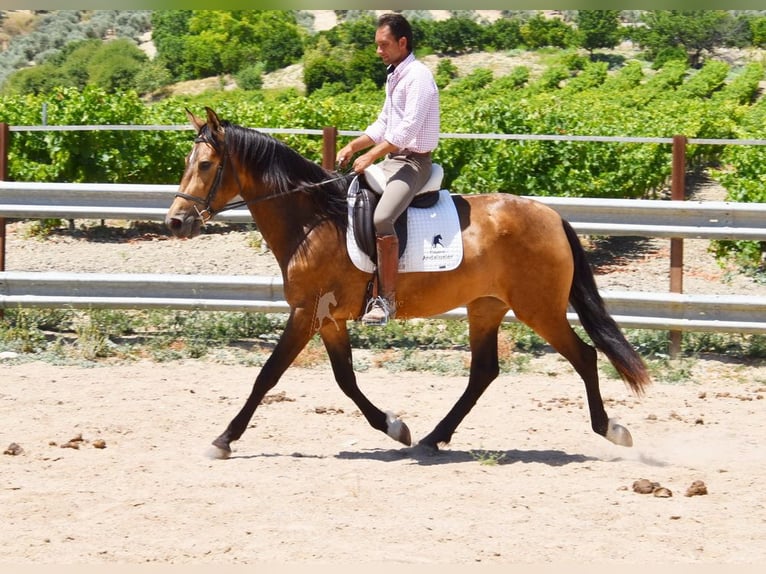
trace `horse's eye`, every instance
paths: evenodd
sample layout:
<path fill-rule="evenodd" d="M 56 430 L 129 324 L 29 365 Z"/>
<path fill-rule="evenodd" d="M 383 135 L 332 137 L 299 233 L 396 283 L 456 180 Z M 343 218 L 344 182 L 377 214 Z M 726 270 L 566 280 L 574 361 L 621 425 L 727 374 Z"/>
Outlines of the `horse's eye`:
<path fill-rule="evenodd" d="M 212 162 L 208 161 L 200 161 L 198 164 L 200 171 L 205 171 L 209 170 L 212 164 Z"/>

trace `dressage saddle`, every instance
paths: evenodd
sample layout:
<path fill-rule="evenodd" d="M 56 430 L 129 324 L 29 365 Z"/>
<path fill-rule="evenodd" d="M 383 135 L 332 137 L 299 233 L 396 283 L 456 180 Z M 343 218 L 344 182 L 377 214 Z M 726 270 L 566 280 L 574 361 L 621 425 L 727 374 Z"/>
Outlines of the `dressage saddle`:
<path fill-rule="evenodd" d="M 384 190 L 385 182 L 385 177 L 379 166 L 373 164 L 357 177 L 358 189 L 352 212 L 355 239 L 361 251 L 367 255 L 373 262 L 377 263 L 376 237 L 373 218 L 375 208 Z M 408 208 L 430 208 L 438 202 L 443 176 L 443 168 L 438 164 L 432 164 L 431 175 L 425 184 L 415 195 Z M 395 222 L 395 229 L 399 243 L 399 256 L 403 255 L 407 242 L 407 208 Z"/>

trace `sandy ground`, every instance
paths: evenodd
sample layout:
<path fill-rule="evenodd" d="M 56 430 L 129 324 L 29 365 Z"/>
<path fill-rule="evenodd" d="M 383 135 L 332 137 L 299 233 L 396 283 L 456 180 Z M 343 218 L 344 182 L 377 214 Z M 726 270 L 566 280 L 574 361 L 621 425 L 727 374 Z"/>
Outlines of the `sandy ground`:
<path fill-rule="evenodd" d="M 766 558 L 765 419 L 766 369 L 726 366 L 718 360 L 697 361 L 692 384 L 655 384 L 644 399 L 633 398 L 618 380 L 601 381 L 608 410 L 633 432 L 633 448 L 616 447 L 590 431 L 583 388 L 568 366 L 553 355 L 534 360 L 525 374 L 502 374 L 460 426 L 450 446 L 433 456 L 402 446 L 370 428 L 352 403 L 336 388 L 328 369 L 290 369 L 260 408 L 229 461 L 208 459 L 207 448 L 241 406 L 256 369 L 198 361 L 164 364 L 140 363 L 82 368 L 39 363 L 4 367 L 0 392 L 1 447 L 21 446 L 22 453 L 0 457 L 0 563 L 51 564 L 194 564 L 447 564 L 574 563 L 672 564 L 761 563 Z M 360 384 L 372 401 L 403 416 L 416 439 L 431 430 L 463 389 L 463 378 L 410 372 L 392 374 L 378 367 L 359 373 Z M 673 494 L 665 498 L 633 491 L 635 481 L 657 482 Z M 708 494 L 685 496 L 694 481 L 703 481 Z"/>
<path fill-rule="evenodd" d="M 0 458 L 0 564 L 158 564 L 439 565 L 565 564 L 569 565 L 758 564 L 766 560 L 766 454 L 762 446 L 766 436 L 766 366 L 742 364 L 725 357 L 703 358 L 679 367 L 692 370 L 682 383 L 656 382 L 642 399 L 633 398 L 622 383 L 602 373 L 602 389 L 609 414 L 631 429 L 634 447 L 617 447 L 591 432 L 582 384 L 564 360 L 553 354 L 516 363 L 522 372 L 502 374 L 463 422 L 450 445 L 436 457 L 402 446 L 369 427 L 353 404 L 336 388 L 327 364 L 311 369 L 291 368 L 258 411 L 229 461 L 206 457 L 209 445 L 242 406 L 258 369 L 209 357 L 177 363 L 98 363 L 85 367 L 0 360 L 0 448 L 8 452 Z M 257 248 L 254 232 L 217 230 L 191 241 L 171 241 L 150 226 L 103 235 L 98 230 L 58 233 L 45 240 L 25 237 L 25 224 L 9 225 L 7 269 L 45 271 L 277 274 L 269 251 Z M 357 361 L 361 387 L 380 408 L 401 414 L 417 440 L 433 428 L 463 391 L 465 379 L 422 372 L 391 372 L 373 362 Z M 602 289 L 668 290 L 668 242 L 627 240 L 600 246 L 592 255 Z M 716 266 L 704 243 L 688 242 L 685 253 L 686 292 L 763 293 L 764 286 L 742 276 L 732 278 Z M 672 492 L 670 498 L 635 492 L 634 483 L 644 479 Z M 708 494 L 685 496 L 694 481 L 704 482 Z"/>

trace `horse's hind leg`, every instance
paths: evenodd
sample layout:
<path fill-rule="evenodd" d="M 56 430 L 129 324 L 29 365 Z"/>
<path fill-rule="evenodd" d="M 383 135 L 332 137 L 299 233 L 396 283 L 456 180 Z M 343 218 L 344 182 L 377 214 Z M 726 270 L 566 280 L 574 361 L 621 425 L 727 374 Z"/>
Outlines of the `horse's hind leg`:
<path fill-rule="evenodd" d="M 596 349 L 584 342 L 574 331 L 565 316 L 543 324 L 530 325 L 535 331 L 545 339 L 563 356 L 569 361 L 584 382 L 588 403 L 592 429 L 597 433 L 614 443 L 623 446 L 632 446 L 632 437 L 627 429 L 609 418 L 605 410 L 600 390 Z"/>
<path fill-rule="evenodd" d="M 385 413 L 371 403 L 358 386 L 353 368 L 351 348 L 345 320 L 337 323 L 328 323 L 319 331 L 328 353 L 336 381 L 341 389 L 358 407 L 372 427 L 385 433 L 392 438 L 408 446 L 411 444 L 411 436 L 407 425 L 390 413 Z"/>
<path fill-rule="evenodd" d="M 420 440 L 418 444 L 437 451 L 439 444 L 448 444 L 458 426 L 473 407 L 489 385 L 499 375 L 498 348 L 498 329 L 508 309 L 502 302 L 492 298 L 483 298 L 468 305 L 469 332 L 471 356 L 470 373 L 467 388 L 449 412 L 426 437 Z"/>
<path fill-rule="evenodd" d="M 221 435 L 212 442 L 213 446 L 218 450 L 215 454 L 217 458 L 227 458 L 231 452 L 230 443 L 239 439 L 246 429 L 257 407 L 267 392 L 276 385 L 279 379 L 309 341 L 312 335 L 313 313 L 307 312 L 301 309 L 293 309 L 287 322 L 285 328 L 272 353 L 264 364 L 256 379 L 251 392 L 245 404 Z"/>

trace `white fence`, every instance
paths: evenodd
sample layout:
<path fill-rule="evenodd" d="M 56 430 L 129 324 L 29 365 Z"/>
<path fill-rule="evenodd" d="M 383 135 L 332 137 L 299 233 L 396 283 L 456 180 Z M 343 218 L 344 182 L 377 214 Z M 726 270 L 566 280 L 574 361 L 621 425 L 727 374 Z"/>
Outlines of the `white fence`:
<path fill-rule="evenodd" d="M 0 307 L 147 308 L 226 310 L 244 310 L 262 312 L 288 312 L 288 307 L 283 298 L 281 278 L 250 276 L 215 276 L 17 272 L 0 271 Z M 687 238 L 766 240 L 766 204 L 748 204 L 712 202 L 535 197 L 557 210 L 581 234 Z M 166 185 L 81 184 L 30 183 L 0 181 L 0 218 L 31 218 L 163 220 L 177 187 Z M 603 291 L 603 295 L 612 314 L 621 326 L 679 331 L 704 331 L 766 333 L 766 298 L 743 295 L 709 296 L 673 293 L 650 293 Z M 242 208 L 220 214 L 216 220 L 233 223 L 252 222 L 249 212 Z M 439 318 L 463 318 L 465 309 L 455 309 Z M 509 313 L 507 320 L 512 322 L 516 318 Z M 570 320 L 576 324 L 576 316 L 572 313 Z"/>
<path fill-rule="evenodd" d="M 0 274 L 0 308 L 26 307 L 57 308 L 110 308 L 123 309 L 138 308 L 187 309 L 227 311 L 248 311 L 268 313 L 288 313 L 289 308 L 283 297 L 282 281 L 280 277 L 149 274 L 115 274 L 6 271 Z M 702 332 L 766 333 L 766 299 L 737 295 L 698 295 L 667 293 L 646 293 L 603 290 L 602 294 L 615 320 L 623 327 Z M 465 308 L 459 308 L 434 318 L 463 319 L 466 313 Z M 568 319 L 574 324 L 580 323 L 574 313 L 568 313 Z M 516 321 L 514 313 L 508 313 L 505 321 Z"/>

